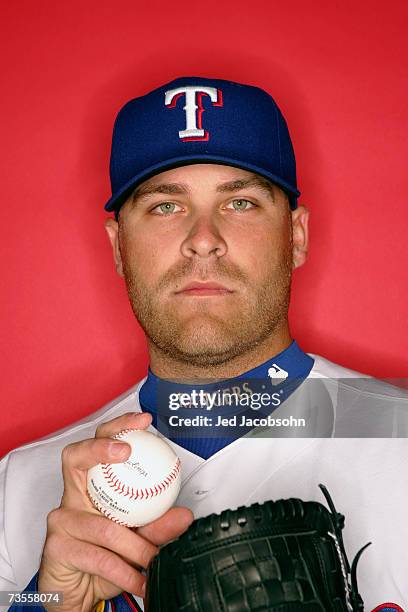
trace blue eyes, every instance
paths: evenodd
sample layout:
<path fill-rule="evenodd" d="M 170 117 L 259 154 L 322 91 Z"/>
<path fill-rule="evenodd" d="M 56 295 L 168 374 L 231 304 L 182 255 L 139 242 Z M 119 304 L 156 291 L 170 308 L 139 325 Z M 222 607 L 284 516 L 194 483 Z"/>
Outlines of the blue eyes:
<path fill-rule="evenodd" d="M 233 210 L 237 212 L 243 212 L 255 206 L 253 203 L 248 200 L 242 198 L 231 200 L 228 206 L 230 210 L 229 205 L 233 205 Z M 158 205 L 151 210 L 153 211 L 161 211 L 154 213 L 162 216 L 167 216 L 172 214 L 175 210 L 178 205 L 174 203 L 170 202 L 165 202 Z M 247 206 L 250 205 L 250 207 Z"/>

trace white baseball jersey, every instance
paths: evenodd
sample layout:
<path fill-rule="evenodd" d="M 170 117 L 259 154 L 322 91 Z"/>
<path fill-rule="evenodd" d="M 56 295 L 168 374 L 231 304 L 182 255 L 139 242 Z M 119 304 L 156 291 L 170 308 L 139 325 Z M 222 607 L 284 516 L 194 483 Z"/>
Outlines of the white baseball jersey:
<path fill-rule="evenodd" d="M 344 543 L 350 562 L 358 550 L 368 542 L 373 542 L 363 554 L 358 566 L 358 586 L 367 610 L 372 610 L 385 602 L 393 602 L 402 607 L 408 606 L 408 523 L 406 517 L 408 502 L 408 437 L 381 437 L 364 437 L 363 429 L 369 422 L 371 407 L 380 408 L 387 424 L 394 419 L 393 429 L 398 428 L 398 413 L 408 415 L 408 393 L 402 389 L 376 381 L 373 388 L 357 388 L 343 379 L 356 379 L 362 375 L 339 366 L 319 356 L 313 355 L 315 362 L 307 380 L 319 378 L 327 388 L 337 413 L 352 414 L 359 405 L 365 420 L 355 423 L 357 437 L 264 437 L 264 427 L 234 441 L 206 460 L 170 441 L 182 462 L 182 485 L 177 504 L 189 507 L 196 518 L 226 509 L 272 499 L 295 497 L 325 503 L 318 486 L 319 482 L 326 485 L 339 512 L 345 515 Z M 23 590 L 38 569 L 46 533 L 46 518 L 50 510 L 59 506 L 63 490 L 61 466 L 61 451 L 67 444 L 93 437 L 98 425 L 124 413 L 140 409 L 138 394 L 144 380 L 92 415 L 60 431 L 10 452 L 0 463 L 0 590 Z M 305 381 L 282 406 L 299 415 L 306 405 L 314 407 Z"/>

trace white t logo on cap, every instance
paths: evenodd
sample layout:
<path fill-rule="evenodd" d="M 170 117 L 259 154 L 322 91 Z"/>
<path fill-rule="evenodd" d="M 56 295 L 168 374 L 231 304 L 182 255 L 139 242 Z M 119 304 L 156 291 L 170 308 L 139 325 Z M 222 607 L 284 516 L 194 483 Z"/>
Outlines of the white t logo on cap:
<path fill-rule="evenodd" d="M 210 98 L 213 106 L 222 106 L 222 91 L 214 87 L 196 86 L 186 86 L 168 90 L 165 94 L 165 105 L 171 108 L 175 107 L 180 96 L 185 95 L 185 105 L 183 109 L 186 113 L 186 129 L 179 131 L 179 138 L 184 141 L 204 140 L 205 141 L 209 139 L 209 133 L 203 129 L 201 120 L 204 109 L 202 103 L 202 96 L 207 94 Z"/>

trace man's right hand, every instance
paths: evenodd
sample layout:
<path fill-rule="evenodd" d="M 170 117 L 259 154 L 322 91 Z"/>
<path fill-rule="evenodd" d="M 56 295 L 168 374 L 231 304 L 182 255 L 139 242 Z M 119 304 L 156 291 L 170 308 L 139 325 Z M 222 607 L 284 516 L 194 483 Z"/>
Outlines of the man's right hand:
<path fill-rule="evenodd" d="M 63 605 L 44 605 L 47 612 L 91 612 L 98 601 L 112 598 L 124 591 L 143 597 L 145 578 L 140 571 L 147 568 L 151 560 L 158 552 L 158 547 L 176 538 L 187 529 L 194 517 L 188 508 L 172 508 L 157 520 L 142 527 L 132 529 L 115 523 L 95 509 L 87 494 L 87 470 L 98 463 L 118 463 L 126 461 L 130 454 L 130 445 L 114 441 L 110 438 L 124 429 L 145 429 L 151 424 L 151 416 L 147 413 L 128 413 L 98 426 L 94 438 L 71 444 L 64 448 L 62 454 L 62 465 L 64 489 L 60 507 L 51 511 L 47 518 L 47 533 L 41 561 L 38 583 L 38 592 L 62 591 L 64 596 Z"/>

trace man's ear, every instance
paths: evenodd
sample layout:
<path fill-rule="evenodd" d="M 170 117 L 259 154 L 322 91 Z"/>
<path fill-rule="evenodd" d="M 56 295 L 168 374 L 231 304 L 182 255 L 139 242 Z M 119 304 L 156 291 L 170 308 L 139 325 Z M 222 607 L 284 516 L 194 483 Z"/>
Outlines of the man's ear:
<path fill-rule="evenodd" d="M 120 276 L 123 277 L 123 269 L 121 256 L 119 246 L 119 229 L 118 222 L 113 219 L 114 218 L 109 217 L 105 222 L 105 228 L 109 237 L 112 246 L 115 265 L 117 271 Z"/>
<path fill-rule="evenodd" d="M 309 239 L 308 230 L 309 211 L 305 206 L 300 206 L 292 211 L 292 238 L 293 242 L 292 259 L 292 268 L 294 269 L 304 264 L 307 256 Z"/>

